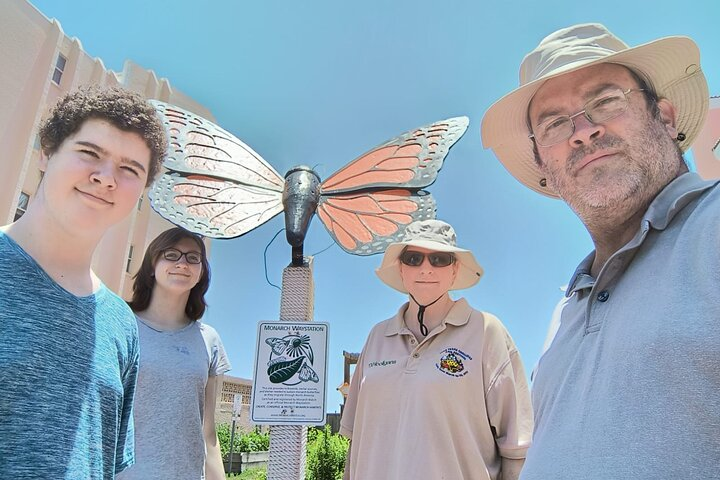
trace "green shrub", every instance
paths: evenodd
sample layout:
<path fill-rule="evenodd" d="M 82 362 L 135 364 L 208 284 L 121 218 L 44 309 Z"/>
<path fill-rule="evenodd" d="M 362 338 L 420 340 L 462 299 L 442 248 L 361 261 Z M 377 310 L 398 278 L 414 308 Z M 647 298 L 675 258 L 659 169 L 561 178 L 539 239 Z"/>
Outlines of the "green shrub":
<path fill-rule="evenodd" d="M 349 444 L 348 440 L 338 434 L 332 434 L 328 424 L 324 429 L 308 428 L 308 436 L 306 466 L 306 480 L 337 480 L 342 478 Z M 269 451 L 269 433 L 260 433 L 259 429 L 249 432 L 236 431 L 234 443 L 234 453 L 254 451 Z M 230 424 L 217 424 L 217 430 L 223 459 L 228 457 L 230 445 Z M 254 468 L 248 470 L 237 476 L 227 477 L 238 480 L 267 480 L 266 470 Z"/>
<path fill-rule="evenodd" d="M 230 439 L 230 425 L 224 423 L 216 424 L 216 429 L 220 446 L 221 454 L 224 459 L 229 453 Z"/>
<path fill-rule="evenodd" d="M 269 446 L 270 438 L 269 433 L 261 433 L 258 428 L 253 431 L 248 432 L 241 435 L 239 439 L 239 450 L 234 450 L 237 451 L 244 452 L 267 451 L 269 450 Z M 236 437 L 236 443 L 238 440 Z"/>
<path fill-rule="evenodd" d="M 344 471 L 346 457 L 349 444 L 347 439 L 338 434 L 331 434 L 330 426 L 326 425 L 324 429 L 310 428 L 308 431 L 308 444 L 307 453 L 306 476 L 306 480 L 334 480 L 341 479 Z"/>
<path fill-rule="evenodd" d="M 269 450 L 269 433 L 261 433 L 258 428 L 249 432 L 244 432 L 238 429 L 235 434 L 233 449 L 233 453 L 244 452 L 265 451 Z M 222 423 L 216 425 L 218 437 L 220 443 L 221 453 L 224 459 L 229 454 L 230 446 L 231 429 L 230 424 Z"/>
<path fill-rule="evenodd" d="M 230 477 L 234 480 L 267 480 L 267 473 L 266 469 L 262 468 L 252 468 L 247 470 L 246 470 L 236 476 Z"/>

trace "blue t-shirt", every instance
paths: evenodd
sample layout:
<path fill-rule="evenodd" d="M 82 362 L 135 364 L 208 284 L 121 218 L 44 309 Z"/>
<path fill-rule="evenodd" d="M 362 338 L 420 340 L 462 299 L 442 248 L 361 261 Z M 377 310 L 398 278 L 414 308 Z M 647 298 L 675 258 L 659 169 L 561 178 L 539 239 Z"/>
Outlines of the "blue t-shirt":
<path fill-rule="evenodd" d="M 138 365 L 138 334 L 134 316 L 126 304 L 103 285 L 92 296 L 78 297 L 59 287 L 29 255 L 4 233 L 0 232 L 0 390 L 0 479 L 40 478 L 45 479 L 110 479 L 134 462 L 132 408 Z"/>

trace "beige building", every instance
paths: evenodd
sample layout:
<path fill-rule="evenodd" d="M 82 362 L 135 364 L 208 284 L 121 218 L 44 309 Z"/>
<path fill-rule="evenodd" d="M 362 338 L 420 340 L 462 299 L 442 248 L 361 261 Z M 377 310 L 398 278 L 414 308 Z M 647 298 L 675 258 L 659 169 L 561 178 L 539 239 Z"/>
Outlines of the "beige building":
<path fill-rule="evenodd" d="M 25 0 L 2 0 L 2 14 L 0 18 L 0 95 L 0 142 L 3 146 L 0 156 L 0 224 L 10 223 L 21 216 L 36 193 L 42 174 L 38 167 L 39 154 L 38 125 L 49 108 L 65 93 L 89 84 L 124 87 L 152 98 L 174 104 L 214 121 L 209 110 L 173 87 L 167 79 L 158 79 L 153 71 L 145 69 L 127 60 L 121 73 L 108 70 L 100 59 L 91 57 L 84 52 L 80 40 L 66 36 L 57 20 L 49 19 Z M 139 266 L 147 244 L 158 234 L 172 225 L 154 212 L 145 195 L 139 202 L 137 211 L 123 222 L 115 226 L 105 235 L 94 256 L 93 268 L 107 286 L 128 299 L 131 293 L 133 275 Z M 248 422 L 252 381 L 226 375 L 217 410 L 218 421 L 230 422 L 234 393 L 242 393 L 244 406 L 240 423 Z"/>
<path fill-rule="evenodd" d="M 235 397 L 238 394 L 242 396 L 241 401 L 240 415 L 239 419 L 236 423 L 236 428 L 242 431 L 250 431 L 254 425 L 250 420 L 250 412 L 252 388 L 252 380 L 240 378 L 228 375 L 224 375 L 221 395 L 216 406 L 216 410 L 215 419 L 216 423 L 225 423 L 230 424 L 232 421 L 232 416 Z"/>
<path fill-rule="evenodd" d="M 107 70 L 100 59 L 91 57 L 83 51 L 80 39 L 66 37 L 57 19 L 49 19 L 25 0 L 3 0 L 0 22 L 0 98 L 0 143 L 3 147 L 0 157 L 0 225 L 12 222 L 24 212 L 36 193 L 42 174 L 38 167 L 39 152 L 38 125 L 47 111 L 61 95 L 84 85 L 93 84 L 124 87 L 153 98 L 177 105 L 212 120 L 210 111 L 189 97 L 173 88 L 167 79 L 158 79 L 154 73 L 127 60 L 121 73 Z M 95 253 L 93 268 L 108 287 L 128 299 L 131 291 L 131 276 L 138 268 L 147 243 L 172 225 L 153 212 L 145 196 L 139 203 L 137 212 L 107 233 Z"/>
<path fill-rule="evenodd" d="M 720 97 L 716 96 L 710 98 L 710 108 L 706 123 L 692 146 L 692 151 L 697 169 L 701 176 L 706 179 L 715 178 L 720 178 Z"/>

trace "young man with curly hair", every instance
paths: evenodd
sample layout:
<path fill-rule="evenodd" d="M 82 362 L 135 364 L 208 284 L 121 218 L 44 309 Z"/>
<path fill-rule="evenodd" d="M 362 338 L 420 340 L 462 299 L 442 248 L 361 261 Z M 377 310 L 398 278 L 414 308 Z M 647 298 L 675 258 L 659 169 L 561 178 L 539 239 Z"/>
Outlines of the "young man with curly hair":
<path fill-rule="evenodd" d="M 93 253 L 106 231 L 130 214 L 146 186 L 150 184 L 164 157 L 167 141 L 165 131 L 152 106 L 139 95 L 118 88 L 106 89 L 91 87 L 62 97 L 40 129 L 42 151 L 40 165 L 45 172 L 36 196 L 23 216 L 14 223 L 0 227 L 0 321 L 3 328 L 0 345 L 0 478 L 96 479 L 111 478 L 134 462 L 132 408 L 138 364 L 138 338 L 134 315 L 124 302 L 104 285 L 91 269 Z"/>

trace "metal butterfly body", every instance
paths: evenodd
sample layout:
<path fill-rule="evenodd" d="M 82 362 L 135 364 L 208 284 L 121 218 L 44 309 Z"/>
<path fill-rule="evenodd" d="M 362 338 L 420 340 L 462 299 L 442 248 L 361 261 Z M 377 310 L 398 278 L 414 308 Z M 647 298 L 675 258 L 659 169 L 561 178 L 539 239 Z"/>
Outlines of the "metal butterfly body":
<path fill-rule="evenodd" d="M 362 155 L 322 182 L 317 174 L 307 166 L 299 166 L 290 170 L 284 179 L 252 149 L 233 135 L 208 120 L 175 106 L 152 100 L 168 130 L 171 144 L 164 165 L 167 170 L 154 182 L 149 194 L 154 209 L 171 222 L 210 238 L 233 238 L 247 233 L 285 210 L 286 236 L 293 249 L 293 265 L 301 265 L 304 238 L 311 219 L 316 212 L 334 240 L 346 251 L 360 255 L 379 253 L 401 236 L 405 226 L 415 220 L 434 218 L 436 206 L 432 195 L 420 189 L 433 183 L 449 149 L 464 133 L 468 124 L 467 116 L 452 118 L 407 132 Z"/>

